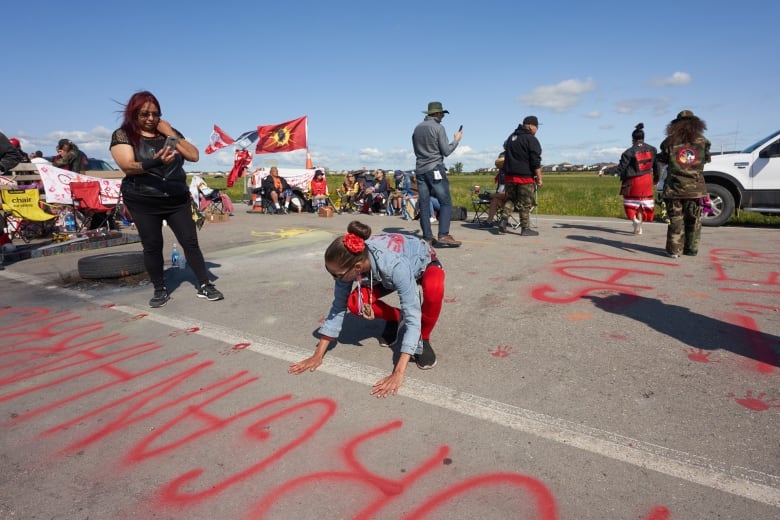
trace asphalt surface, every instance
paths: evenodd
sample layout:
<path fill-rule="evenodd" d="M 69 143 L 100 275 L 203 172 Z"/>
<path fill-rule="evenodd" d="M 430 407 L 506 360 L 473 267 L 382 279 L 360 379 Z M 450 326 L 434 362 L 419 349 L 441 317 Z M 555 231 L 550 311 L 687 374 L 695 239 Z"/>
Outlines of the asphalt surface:
<path fill-rule="evenodd" d="M 323 268 L 322 254 L 331 240 L 346 229 L 350 216 L 248 214 L 241 205 L 228 223 L 207 223 L 199 235 L 207 264 L 225 300 L 213 303 L 197 298 L 191 270 L 167 270 L 171 301 L 160 310 L 147 307 L 153 292 L 143 275 L 109 282 L 79 279 L 78 258 L 109 252 L 141 250 L 138 244 L 18 261 L 0 272 L 0 519 L 410 518 L 671 519 L 775 519 L 780 517 L 780 238 L 777 229 L 704 228 L 699 256 L 670 259 L 663 254 L 666 225 L 649 223 L 637 237 L 626 220 L 539 216 L 539 237 L 500 235 L 467 222 L 453 222 L 451 234 L 464 242 L 462 248 L 438 250 L 447 275 L 444 309 L 431 339 L 439 364 L 426 372 L 410 366 L 400 395 L 380 400 L 369 395 L 373 383 L 391 371 L 394 352 L 377 344 L 384 322 L 348 318 L 339 342 L 316 372 L 290 376 L 286 367 L 313 352 L 316 329 L 329 308 L 333 281 Z M 418 226 L 395 217 L 362 217 L 375 231 L 414 233 Z"/>

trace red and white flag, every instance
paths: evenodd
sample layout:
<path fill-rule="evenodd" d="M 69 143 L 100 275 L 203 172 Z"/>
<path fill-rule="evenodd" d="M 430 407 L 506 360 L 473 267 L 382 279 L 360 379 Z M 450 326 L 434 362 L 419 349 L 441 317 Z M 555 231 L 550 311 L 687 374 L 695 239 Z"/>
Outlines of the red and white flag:
<path fill-rule="evenodd" d="M 258 139 L 256 149 L 256 154 L 269 153 L 287 152 L 295 150 L 307 148 L 307 115 L 294 120 L 274 125 L 258 126 Z"/>
<path fill-rule="evenodd" d="M 210 154 L 221 148 L 228 146 L 234 143 L 234 139 L 231 137 L 215 124 L 209 139 L 209 144 L 205 150 L 205 154 Z"/>

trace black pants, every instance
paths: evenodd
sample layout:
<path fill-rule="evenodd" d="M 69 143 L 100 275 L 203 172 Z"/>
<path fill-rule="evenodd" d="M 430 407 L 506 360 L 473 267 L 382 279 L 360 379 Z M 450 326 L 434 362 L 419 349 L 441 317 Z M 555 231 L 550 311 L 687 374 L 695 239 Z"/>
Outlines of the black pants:
<path fill-rule="evenodd" d="M 161 289 L 165 287 L 164 274 L 163 242 L 162 221 L 166 220 L 183 250 L 187 263 L 193 271 L 200 285 L 208 283 L 208 274 L 203 256 L 199 246 L 196 227 L 192 217 L 190 203 L 172 205 L 165 208 L 156 207 L 151 211 L 142 203 L 135 203 L 125 199 L 126 204 L 132 215 L 143 246 L 145 268 L 155 289 Z"/>

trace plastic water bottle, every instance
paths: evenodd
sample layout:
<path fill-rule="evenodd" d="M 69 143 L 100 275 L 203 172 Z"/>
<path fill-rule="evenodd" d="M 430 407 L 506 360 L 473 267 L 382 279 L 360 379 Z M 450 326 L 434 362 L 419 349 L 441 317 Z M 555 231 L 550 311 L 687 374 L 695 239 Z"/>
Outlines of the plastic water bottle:
<path fill-rule="evenodd" d="M 171 263 L 172 267 L 180 267 L 180 255 L 178 251 L 177 245 L 178 244 L 174 243 L 171 258 Z"/>
<path fill-rule="evenodd" d="M 64 222 L 65 224 L 65 230 L 69 232 L 74 232 L 77 228 L 75 218 L 72 211 L 68 211 L 65 216 Z"/>

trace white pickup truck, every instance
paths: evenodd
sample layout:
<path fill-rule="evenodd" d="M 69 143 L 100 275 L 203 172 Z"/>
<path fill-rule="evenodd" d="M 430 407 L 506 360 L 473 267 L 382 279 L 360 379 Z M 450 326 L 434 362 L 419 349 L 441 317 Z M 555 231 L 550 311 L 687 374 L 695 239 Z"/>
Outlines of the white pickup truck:
<path fill-rule="evenodd" d="M 780 214 L 780 130 L 739 152 L 729 152 L 721 154 L 713 154 L 711 162 L 705 165 L 703 173 L 711 201 L 713 212 L 703 216 L 702 225 L 719 226 L 726 223 L 734 213 L 736 209 L 764 213 Z"/>

